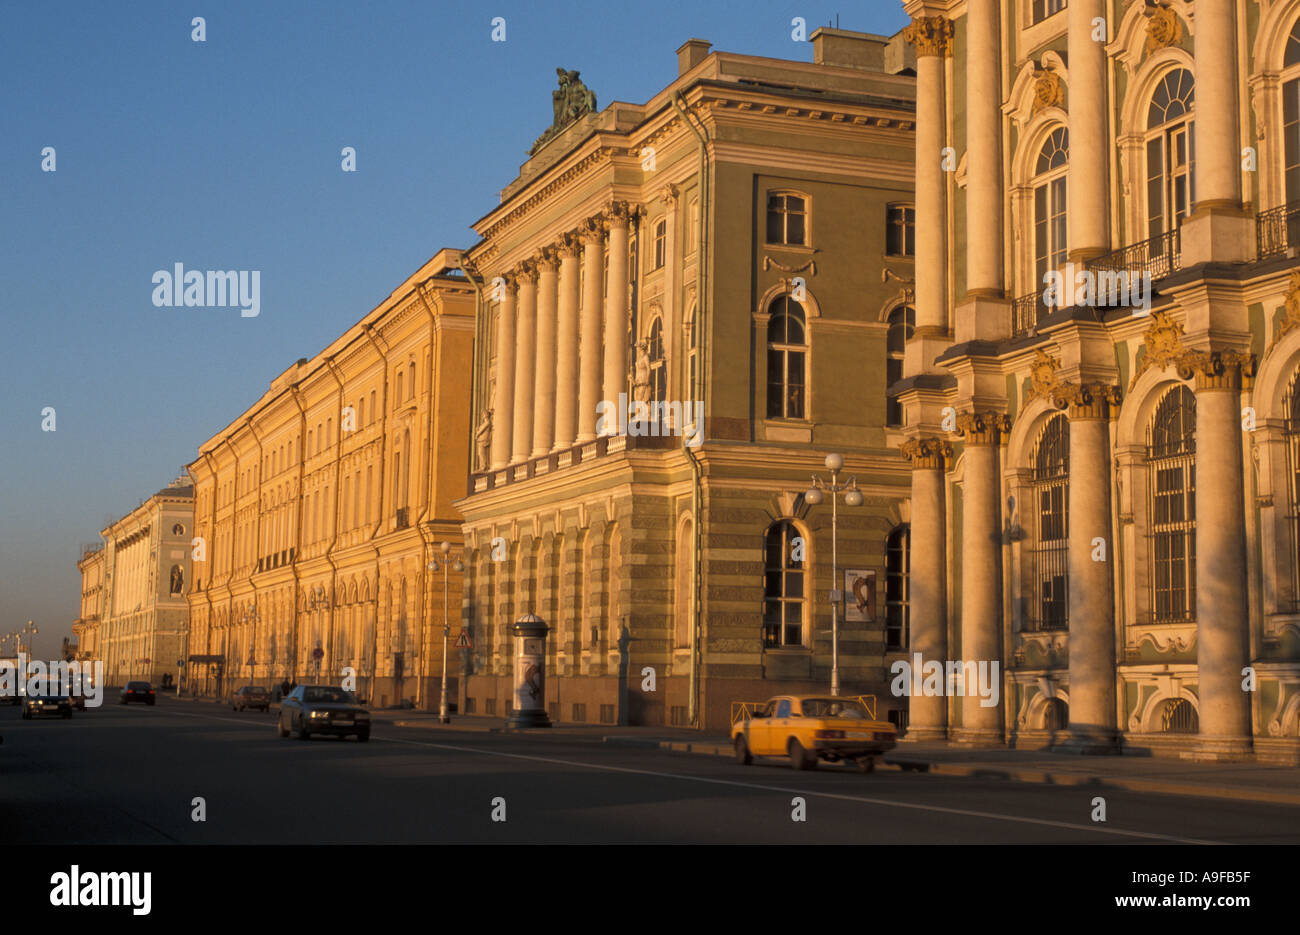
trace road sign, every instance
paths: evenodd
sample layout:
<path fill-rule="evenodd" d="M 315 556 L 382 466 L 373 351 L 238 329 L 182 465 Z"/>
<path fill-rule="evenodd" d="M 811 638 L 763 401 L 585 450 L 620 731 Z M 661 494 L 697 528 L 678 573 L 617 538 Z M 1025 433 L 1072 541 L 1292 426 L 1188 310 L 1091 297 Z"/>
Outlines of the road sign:
<path fill-rule="evenodd" d="M 456 647 L 463 649 L 473 649 L 473 641 L 469 635 L 468 631 L 462 630 L 456 641 Z"/>

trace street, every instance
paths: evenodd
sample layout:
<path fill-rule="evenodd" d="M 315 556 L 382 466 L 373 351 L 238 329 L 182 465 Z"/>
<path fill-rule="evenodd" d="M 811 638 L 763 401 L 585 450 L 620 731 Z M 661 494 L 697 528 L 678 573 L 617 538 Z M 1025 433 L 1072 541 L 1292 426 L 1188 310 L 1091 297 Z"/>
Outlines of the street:
<path fill-rule="evenodd" d="M 14 845 L 57 840 L 80 844 L 734 843 L 937 844 L 947 843 L 1104 844 L 1300 843 L 1300 809 L 1285 806 L 941 776 L 882 769 L 868 776 L 840 766 L 796 774 L 781 760 L 743 767 L 726 758 L 610 744 L 573 737 L 401 728 L 377 722 L 369 744 L 331 738 L 278 739 L 274 713 L 232 712 L 229 707 L 161 699 L 156 707 L 107 705 L 64 719 L 21 721 L 18 707 L 0 707 L 0 840 Z M 1106 822 L 1091 820 L 1098 794 L 1106 798 Z M 194 821 L 195 797 L 202 798 L 207 820 Z"/>

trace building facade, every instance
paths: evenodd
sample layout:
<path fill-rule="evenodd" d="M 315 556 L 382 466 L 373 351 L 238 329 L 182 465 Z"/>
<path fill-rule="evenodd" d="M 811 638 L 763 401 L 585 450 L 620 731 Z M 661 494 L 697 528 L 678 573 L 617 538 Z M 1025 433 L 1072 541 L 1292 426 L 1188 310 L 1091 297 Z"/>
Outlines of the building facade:
<path fill-rule="evenodd" d="M 1292 0 L 1171 0 L 1155 3 L 1096 0 L 908 0 L 917 64 L 917 265 L 930 273 L 916 283 L 916 328 L 892 394 L 904 408 L 912 473 L 911 648 L 928 659 L 997 660 L 1004 688 L 995 707 L 967 694 L 911 697 L 911 736 L 980 743 L 1059 744 L 1095 751 L 1138 749 L 1204 758 L 1300 760 L 1300 571 L 1297 566 L 1300 334 L 1300 4 Z"/>
<path fill-rule="evenodd" d="M 98 653 L 100 628 L 103 612 L 104 582 L 104 553 L 102 542 L 83 547 L 78 566 L 82 581 L 79 614 L 71 627 L 76 641 L 78 660 L 93 660 L 100 657 Z"/>
<path fill-rule="evenodd" d="M 191 571 L 190 552 L 193 511 L 193 487 L 183 477 L 159 491 L 134 510 L 101 531 L 104 546 L 86 548 L 78 565 L 82 575 L 81 613 L 73 625 L 78 660 L 103 662 L 108 685 L 121 685 L 134 678 L 160 684 L 165 674 L 172 678 L 179 676 L 189 618 L 185 595 Z"/>
<path fill-rule="evenodd" d="M 202 552 L 188 596 L 192 620 L 188 660 L 195 689 L 223 696 L 243 684 L 318 681 L 340 684 L 350 676 L 360 696 L 377 705 L 423 703 L 439 690 L 443 622 L 441 578 L 429 568 L 444 541 L 460 550 L 460 517 L 450 503 L 465 489 L 469 446 L 469 379 L 476 297 L 474 287 L 459 271 L 459 252 L 443 249 L 367 315 L 312 359 L 301 359 L 277 377 L 254 405 L 204 443 L 188 468 L 194 480 L 196 543 Z M 459 580 L 449 577 L 451 607 L 459 606 Z"/>
<path fill-rule="evenodd" d="M 599 109 L 577 73 L 561 71 L 554 122 L 493 210 L 474 225 L 482 240 L 466 253 L 467 267 L 485 291 L 474 370 L 475 449 L 470 494 L 460 501 L 468 559 L 462 615 L 474 647 L 463 655 L 463 710 L 500 716 L 509 712 L 514 662 L 510 625 L 531 612 L 548 623 L 546 708 L 553 721 L 726 726 L 733 702 L 762 700 L 779 691 L 829 690 L 833 665 L 831 587 L 853 592 L 839 612 L 838 664 L 844 691 L 882 693 L 887 660 L 906 641 L 907 466 L 899 454 L 901 413 L 886 401 L 886 387 L 902 375 L 904 341 L 911 330 L 914 82 L 902 40 L 827 29 L 814 33 L 811 64 L 714 52 L 700 39 L 679 48 L 677 79 L 644 104 L 616 102 Z M 843 455 L 840 483 L 854 476 L 863 505 L 838 508 L 838 559 L 842 582 L 833 582 L 832 503 L 813 506 L 803 496 L 830 453 Z"/>

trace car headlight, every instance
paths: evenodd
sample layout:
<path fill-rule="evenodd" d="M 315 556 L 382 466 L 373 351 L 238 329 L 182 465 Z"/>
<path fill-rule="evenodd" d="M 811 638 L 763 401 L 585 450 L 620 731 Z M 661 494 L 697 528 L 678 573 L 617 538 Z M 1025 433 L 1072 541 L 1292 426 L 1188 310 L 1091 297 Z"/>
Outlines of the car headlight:
<path fill-rule="evenodd" d="M 313 710 L 310 714 L 310 718 L 321 718 L 328 717 L 328 711 L 319 711 Z"/>

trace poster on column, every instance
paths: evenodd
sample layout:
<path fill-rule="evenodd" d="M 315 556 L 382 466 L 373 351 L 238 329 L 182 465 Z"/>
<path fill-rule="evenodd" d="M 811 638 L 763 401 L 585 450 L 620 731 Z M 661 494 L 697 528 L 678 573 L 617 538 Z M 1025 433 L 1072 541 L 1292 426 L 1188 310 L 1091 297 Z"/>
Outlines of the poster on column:
<path fill-rule="evenodd" d="M 844 571 L 845 622 L 875 622 L 876 612 L 876 572 L 872 570 L 851 570 Z"/>

